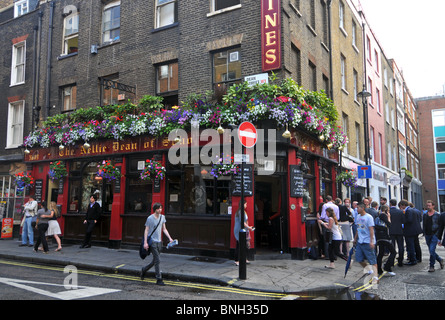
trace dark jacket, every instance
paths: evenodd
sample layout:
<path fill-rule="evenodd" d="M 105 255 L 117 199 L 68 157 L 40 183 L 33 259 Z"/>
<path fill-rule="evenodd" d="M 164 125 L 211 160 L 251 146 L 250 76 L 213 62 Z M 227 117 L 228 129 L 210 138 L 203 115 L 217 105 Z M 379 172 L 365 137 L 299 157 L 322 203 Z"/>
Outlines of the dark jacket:
<path fill-rule="evenodd" d="M 101 211 L 101 209 L 100 205 L 96 202 L 91 206 L 91 202 L 88 206 L 88 209 L 86 215 L 85 220 L 99 220 Z"/>
<path fill-rule="evenodd" d="M 445 228 L 445 213 L 441 213 L 443 214 L 440 214 L 439 223 L 439 228 L 436 234 L 437 234 L 438 239 L 443 243 L 445 239 L 445 236 L 443 240 L 440 239 L 442 239 L 442 235 Z"/>
<path fill-rule="evenodd" d="M 390 209 L 391 221 L 391 226 L 389 227 L 389 231 L 390 235 L 403 235 L 403 226 L 405 222 L 405 217 L 403 213 L 403 211 L 395 207 L 391 207 Z"/>
<path fill-rule="evenodd" d="M 345 205 L 340 205 L 339 208 L 340 222 L 347 222 L 345 221 L 353 222 L 352 209 L 348 209 Z"/>
<path fill-rule="evenodd" d="M 443 217 L 443 213 L 442 215 L 437 212 L 436 211 L 432 217 L 432 235 L 436 234 L 437 235 L 439 240 L 441 239 L 441 235 L 443 231 L 443 225 L 441 226 L 442 221 L 445 222 Z M 423 229 L 424 235 L 428 235 L 425 232 L 425 220 L 428 215 L 428 213 L 425 213 L 423 217 Z"/>
<path fill-rule="evenodd" d="M 415 236 L 419 234 L 421 229 L 419 217 L 420 213 L 420 211 L 418 215 L 418 210 L 414 208 L 408 207 L 405 210 L 405 222 L 404 226 L 403 231 L 404 236 Z"/>
<path fill-rule="evenodd" d="M 387 215 L 383 213 L 381 213 L 375 220 L 375 235 L 377 242 L 380 240 L 390 240 L 389 231 L 389 227 L 391 226 L 391 222 L 389 222 Z"/>

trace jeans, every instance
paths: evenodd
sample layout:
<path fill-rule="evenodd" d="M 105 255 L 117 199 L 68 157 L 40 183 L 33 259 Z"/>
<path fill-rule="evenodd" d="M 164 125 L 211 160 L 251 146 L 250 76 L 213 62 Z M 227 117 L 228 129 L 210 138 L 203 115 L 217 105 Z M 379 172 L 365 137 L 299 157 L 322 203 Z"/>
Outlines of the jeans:
<path fill-rule="evenodd" d="M 31 225 L 32 219 L 32 217 L 28 217 L 30 218 L 25 218 L 24 223 L 22 229 L 22 244 L 24 245 L 28 244 L 27 243 L 29 237 L 29 244 L 32 245 L 34 244 L 34 233 L 33 229 Z"/>
<path fill-rule="evenodd" d="M 94 228 L 96 224 L 94 221 L 95 220 L 87 220 L 86 226 L 86 230 L 85 237 L 83 242 L 83 246 L 91 246 L 91 238 Z"/>
<path fill-rule="evenodd" d="M 145 274 L 151 267 L 155 266 L 155 271 L 156 279 L 158 280 L 162 280 L 162 275 L 160 269 L 160 255 L 162 247 L 162 243 L 160 242 L 153 242 L 149 249 L 153 257 L 153 259 L 150 264 L 143 268 L 143 274 Z"/>
<path fill-rule="evenodd" d="M 430 267 L 434 267 L 435 261 L 441 262 L 443 260 L 442 259 L 436 252 L 436 247 L 439 241 L 436 235 L 425 235 L 425 239 L 429 250 L 430 256 Z"/>

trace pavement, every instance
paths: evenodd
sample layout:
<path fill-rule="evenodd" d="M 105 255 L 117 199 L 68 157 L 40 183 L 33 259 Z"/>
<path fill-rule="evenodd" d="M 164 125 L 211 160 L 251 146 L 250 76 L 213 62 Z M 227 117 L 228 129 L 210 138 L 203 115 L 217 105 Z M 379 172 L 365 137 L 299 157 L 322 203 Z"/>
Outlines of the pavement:
<path fill-rule="evenodd" d="M 239 280 L 239 269 L 231 259 L 184 255 L 168 253 L 168 249 L 164 248 L 161 257 L 161 271 L 164 279 L 185 281 L 235 287 L 245 289 L 279 293 L 285 293 L 291 295 L 320 289 L 352 287 L 362 284 L 365 277 L 363 268 L 357 263 L 353 262 L 346 276 L 344 278 L 346 261 L 339 259 L 335 262 L 336 268 L 331 270 L 324 267 L 330 262 L 322 259 L 291 260 L 289 254 L 270 253 L 256 254 L 255 259 L 247 265 L 247 280 Z M 45 254 L 41 252 L 35 253 L 32 247 L 19 247 L 19 239 L 1 239 L 0 244 L 0 259 L 16 260 L 42 264 L 62 266 L 73 265 L 80 269 L 84 269 L 139 276 L 141 268 L 151 261 L 151 255 L 144 260 L 139 257 L 138 251 L 133 249 L 110 249 L 105 247 L 95 246 L 90 248 L 80 249 L 79 245 L 71 244 L 62 245 L 63 249 L 59 252 L 55 252 L 56 245 L 50 242 L 49 253 Z M 426 248 L 423 244 L 424 263 L 420 264 L 426 267 L 429 256 Z M 154 277 L 154 270 L 149 270 L 145 278 Z M 402 268 L 394 267 L 395 271 L 409 268 Z M 421 243 L 425 242 L 422 237 Z"/>

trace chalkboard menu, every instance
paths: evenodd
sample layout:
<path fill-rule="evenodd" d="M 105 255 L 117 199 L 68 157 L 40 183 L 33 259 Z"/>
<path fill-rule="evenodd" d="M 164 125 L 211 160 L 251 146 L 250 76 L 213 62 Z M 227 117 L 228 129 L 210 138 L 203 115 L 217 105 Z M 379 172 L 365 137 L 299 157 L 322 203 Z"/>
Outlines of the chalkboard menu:
<path fill-rule="evenodd" d="M 244 196 L 252 196 L 253 194 L 253 165 L 251 164 L 245 164 L 244 167 Z M 241 196 L 241 173 L 234 175 L 234 183 L 233 188 L 232 195 L 237 196 Z"/>
<path fill-rule="evenodd" d="M 37 180 L 35 180 L 35 191 L 34 198 L 38 203 L 42 202 L 42 194 L 43 184 L 43 180 L 39 179 Z"/>
<path fill-rule="evenodd" d="M 303 173 L 300 169 L 300 166 L 296 165 L 291 165 L 290 168 L 290 196 L 296 198 L 298 198 L 303 197 L 304 193 L 304 184 Z"/>
<path fill-rule="evenodd" d="M 161 180 L 159 178 L 155 178 L 153 181 L 153 192 L 155 193 L 159 193 L 161 190 Z"/>

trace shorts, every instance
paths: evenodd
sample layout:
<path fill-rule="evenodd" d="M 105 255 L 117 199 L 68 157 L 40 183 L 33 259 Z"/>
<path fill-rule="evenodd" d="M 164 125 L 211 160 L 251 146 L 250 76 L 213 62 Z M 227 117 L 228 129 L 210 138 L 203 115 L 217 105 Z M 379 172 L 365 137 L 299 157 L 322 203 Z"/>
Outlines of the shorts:
<path fill-rule="evenodd" d="M 355 260 L 360 263 L 361 262 L 362 262 L 366 259 L 370 265 L 374 265 L 377 264 L 376 253 L 375 255 L 375 250 L 371 248 L 369 243 L 357 243 L 356 248 L 355 256 Z"/>

